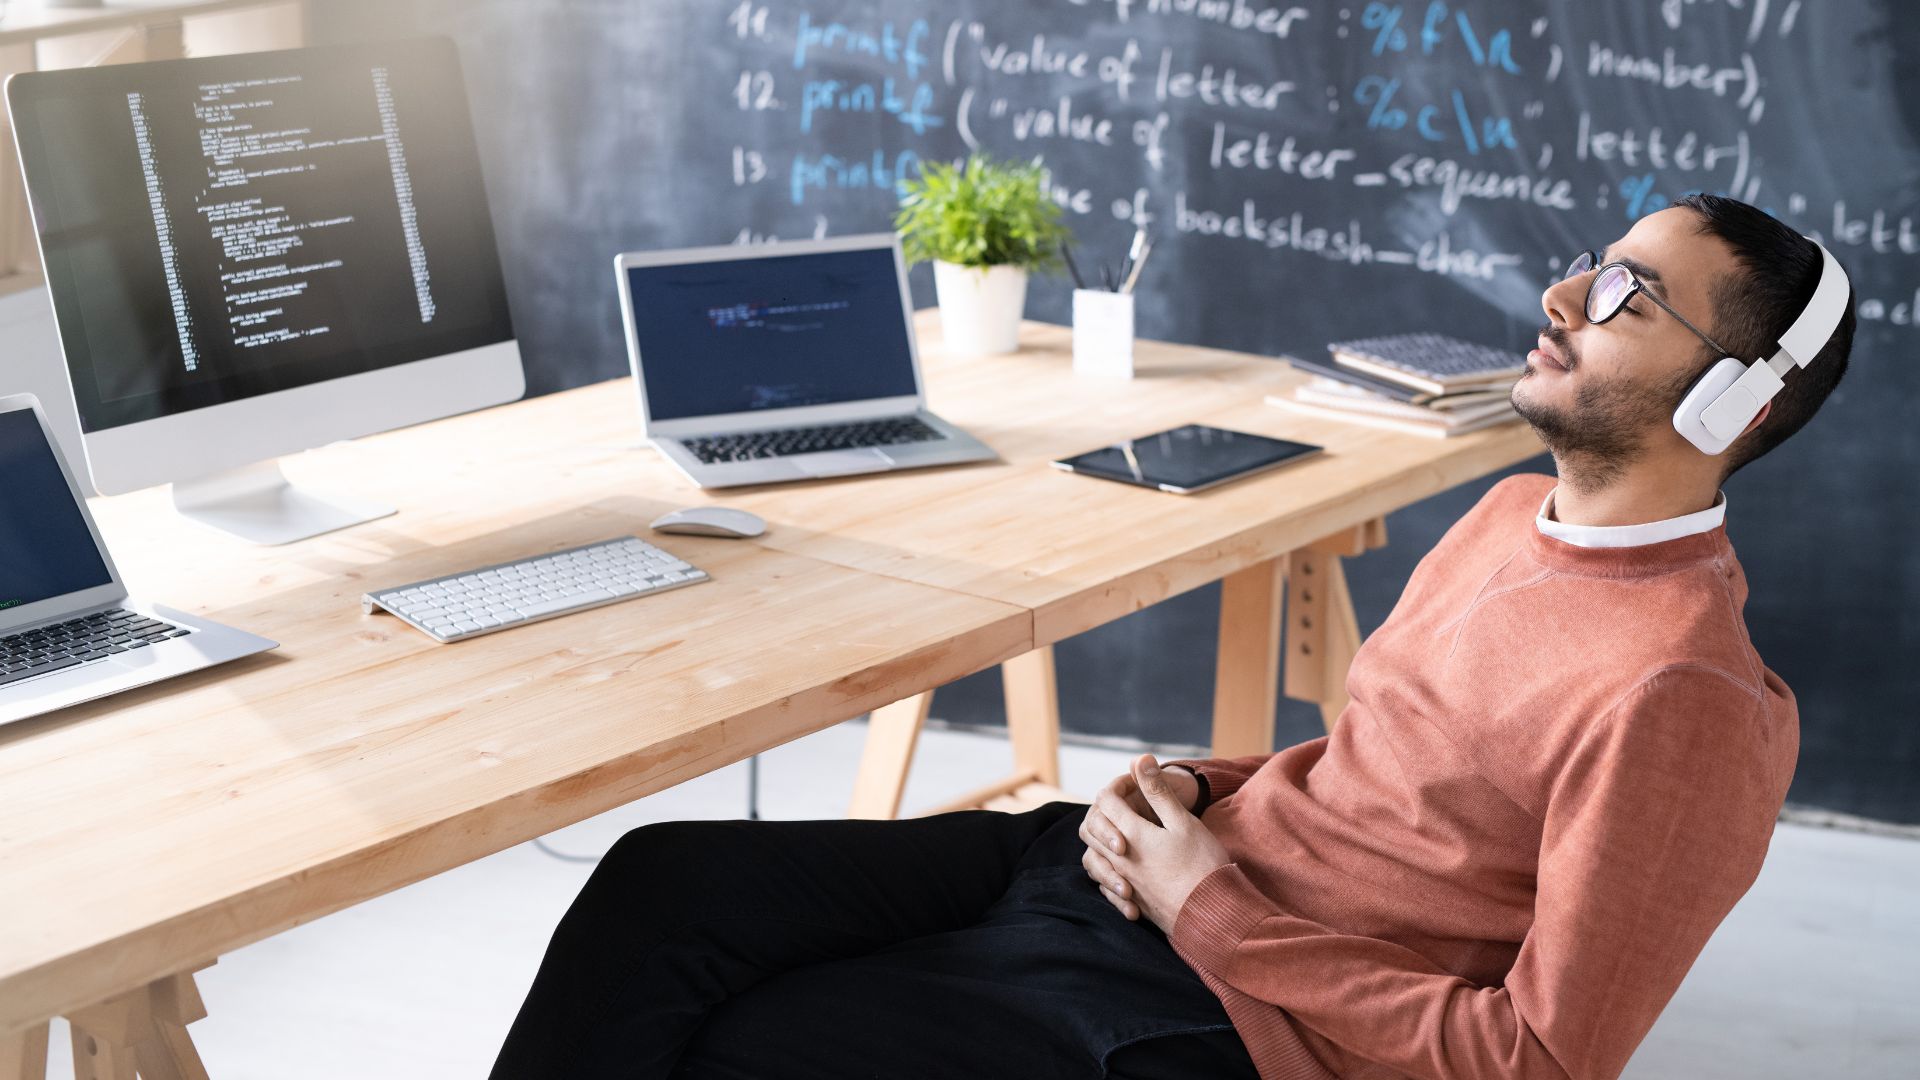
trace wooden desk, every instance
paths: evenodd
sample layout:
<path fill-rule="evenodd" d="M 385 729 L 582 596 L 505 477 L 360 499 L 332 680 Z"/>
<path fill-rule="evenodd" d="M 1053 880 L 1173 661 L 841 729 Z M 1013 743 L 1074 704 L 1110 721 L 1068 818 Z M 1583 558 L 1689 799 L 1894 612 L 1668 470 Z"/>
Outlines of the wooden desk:
<path fill-rule="evenodd" d="M 713 582 L 443 647 L 389 617 L 360 614 L 362 590 L 645 529 L 670 503 L 619 495 L 548 468 L 544 485 L 490 483 L 487 458 L 513 455 L 515 442 L 475 437 L 515 415 L 503 409 L 403 435 L 469 451 L 457 461 L 415 456 L 435 482 L 366 473 L 364 480 L 407 508 L 397 517 L 282 549 L 250 549 L 177 519 L 150 493 L 100 503 L 102 527 L 134 586 L 279 639 L 280 650 L 212 671 L 1 728 L 0 732 L 0 1046 L 21 1058 L 45 1043 L 45 1017 L 66 1013 L 76 1024 L 76 1060 L 91 1060 L 101 1076 L 132 1076 L 126 1057 L 144 1041 L 180 1075 L 196 1075 L 183 1024 L 199 1015 L 190 980 L 177 978 L 244 944 L 520 842 L 1031 649 L 1031 615 L 1015 607 L 738 542 L 681 536 L 654 539 L 713 574 Z M 331 473 L 384 456 L 377 445 L 320 454 Z M 113 1010 L 83 1008 L 131 991 Z M 576 502 L 545 516 L 524 506 Z M 145 1075 L 169 1075 L 155 1056 Z"/>
<path fill-rule="evenodd" d="M 1066 330 L 1029 323 L 1020 355 L 987 359 L 946 357 L 932 312 L 919 327 L 932 405 L 1004 455 L 993 464 L 720 492 L 698 492 L 639 441 L 633 386 L 624 379 L 328 448 L 286 463 L 296 481 L 396 503 L 402 514 L 280 549 L 251 548 L 178 519 L 159 490 L 95 502 L 105 534 L 134 590 L 278 638 L 281 650 L 233 666 L 0 729 L 0 1079 L 27 1063 L 52 1014 L 99 1035 L 100 1075 L 123 1075 L 130 1048 L 194 1076 L 183 1024 L 200 1014 L 189 975 L 225 951 L 557 828 L 843 719 L 876 709 L 858 812 L 891 815 L 931 689 L 1006 660 L 1017 772 L 969 802 L 1057 783 L 1051 643 L 1209 581 L 1225 578 L 1215 752 L 1271 748 L 1283 574 L 1291 560 L 1296 614 L 1318 612 L 1319 659 L 1288 663 L 1288 692 L 1332 703 L 1356 633 L 1336 557 L 1384 539 L 1373 523 L 1397 507 L 1540 452 L 1530 432 L 1511 426 L 1442 442 L 1292 416 L 1260 402 L 1298 377 L 1282 364 L 1220 351 L 1141 343 L 1135 381 L 1073 377 Z M 653 538 L 714 574 L 715 582 L 446 647 L 356 605 L 363 590 L 631 532 L 668 507 L 703 502 L 746 506 L 771 522 L 760 542 Z M 1326 444 L 1325 457 L 1194 497 L 1173 496 L 1057 472 L 1049 459 L 1192 420 Z"/>
<path fill-rule="evenodd" d="M 934 809 L 981 805 L 1012 809 L 1058 797 L 1058 729 L 1051 644 L 1193 588 L 1224 579 L 1212 750 L 1224 756 L 1270 751 L 1281 675 L 1283 594 L 1291 593 L 1284 685 L 1289 696 L 1319 703 L 1329 728 L 1345 704 L 1344 672 L 1361 641 L 1339 559 L 1385 544 L 1385 514 L 1544 451 L 1527 425 L 1515 423 L 1442 440 L 1296 415 L 1263 403 L 1266 394 L 1287 391 L 1305 378 L 1286 365 L 1246 354 L 1142 341 L 1136 349 L 1137 378 L 1118 380 L 1073 375 L 1068 328 L 1025 323 L 1019 353 L 996 357 L 953 357 L 944 352 L 936 311 L 918 318 L 918 338 L 933 409 L 993 445 L 1005 460 L 998 464 L 685 496 L 741 506 L 789 524 L 766 542 L 783 550 L 1028 608 L 1034 612 L 1035 653 L 1003 666 L 1015 769 L 1010 775 Z M 1063 473 L 1050 460 L 1193 421 L 1325 445 L 1321 457 L 1193 496 L 1180 496 Z M 852 816 L 894 817 L 930 696 L 924 694 L 875 715 Z"/>

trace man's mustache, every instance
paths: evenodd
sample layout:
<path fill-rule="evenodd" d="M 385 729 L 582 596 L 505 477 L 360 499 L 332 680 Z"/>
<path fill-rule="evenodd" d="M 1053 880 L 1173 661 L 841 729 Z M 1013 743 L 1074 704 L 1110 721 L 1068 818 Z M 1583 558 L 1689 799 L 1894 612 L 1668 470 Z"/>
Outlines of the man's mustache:
<path fill-rule="evenodd" d="M 1563 328 L 1550 323 L 1541 327 L 1539 334 L 1554 346 L 1555 352 L 1569 370 L 1578 366 L 1579 359 L 1572 345 L 1569 333 Z"/>

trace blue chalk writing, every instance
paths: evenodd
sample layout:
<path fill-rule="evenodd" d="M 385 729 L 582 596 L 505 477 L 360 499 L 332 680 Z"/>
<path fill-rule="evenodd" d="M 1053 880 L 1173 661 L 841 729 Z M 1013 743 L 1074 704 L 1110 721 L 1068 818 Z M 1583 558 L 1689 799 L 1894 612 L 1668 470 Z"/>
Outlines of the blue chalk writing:
<path fill-rule="evenodd" d="M 1452 127 L 1448 127 L 1448 117 L 1439 105 L 1422 105 L 1413 116 L 1415 128 L 1424 139 L 1433 142 L 1450 141 L 1456 133 L 1470 154 L 1477 155 L 1484 148 L 1504 147 L 1518 149 L 1510 118 L 1498 115 L 1475 118 L 1459 89 L 1450 92 Z M 1369 74 L 1358 81 L 1353 94 L 1355 102 L 1368 107 L 1366 122 L 1367 129 L 1400 130 L 1406 126 L 1409 117 L 1407 109 L 1394 104 L 1401 85 L 1400 79 Z"/>
<path fill-rule="evenodd" d="M 872 56 L 894 64 L 903 64 L 909 79 L 917 78 L 929 60 L 921 50 L 931 31 L 926 20 L 915 20 L 902 34 L 890 20 L 882 24 L 878 33 L 854 29 L 838 22 L 815 24 L 808 13 L 802 12 L 797 29 L 793 65 L 797 70 L 806 66 L 810 51 L 815 49 L 855 56 Z"/>
<path fill-rule="evenodd" d="M 1366 123 L 1369 129 L 1397 130 L 1405 126 L 1407 118 L 1405 110 L 1391 105 L 1400 85 L 1400 80 L 1396 78 L 1391 79 L 1376 75 L 1369 75 L 1361 79 L 1354 90 L 1354 98 L 1357 103 L 1371 106 Z"/>
<path fill-rule="evenodd" d="M 911 150 L 902 150 L 889 159 L 886 151 L 877 149 L 867 159 L 857 160 L 830 154 L 811 157 L 804 153 L 796 154 L 790 173 L 790 199 L 793 205 L 803 205 L 808 192 L 814 189 L 827 190 L 898 189 L 909 168 L 917 167 L 920 157 Z"/>
<path fill-rule="evenodd" d="M 929 128 L 943 126 L 943 119 L 928 112 L 935 102 L 932 86 L 924 82 L 917 85 L 909 98 L 901 98 L 893 77 L 886 77 L 880 84 L 834 80 L 814 80 L 806 83 L 802 95 L 800 129 L 804 132 L 811 132 L 815 111 L 862 112 L 867 113 L 884 112 L 894 116 L 917 134 L 924 134 Z"/>
<path fill-rule="evenodd" d="M 1450 33 L 1456 35 L 1475 65 L 1497 68 L 1518 75 L 1522 70 L 1512 57 L 1512 33 L 1503 27 L 1483 39 L 1466 11 L 1453 11 L 1441 0 L 1430 0 L 1418 31 L 1421 54 L 1430 56 L 1447 41 Z M 1372 0 L 1361 10 L 1361 28 L 1372 32 L 1371 54 L 1375 56 L 1406 51 L 1409 47 L 1408 31 L 1403 25 L 1404 5 Z"/>
<path fill-rule="evenodd" d="M 1458 89 L 1452 92 L 1452 101 L 1456 118 L 1464 141 L 1470 152 L 1477 154 L 1482 145 L 1490 148 L 1503 146 L 1512 149 L 1518 149 L 1509 120 L 1505 116 L 1481 118 L 1479 128 L 1479 134 L 1476 140 L 1473 118 L 1469 112 L 1463 96 Z"/>
<path fill-rule="evenodd" d="M 1644 215 L 1666 208 L 1669 204 L 1665 197 L 1653 191 L 1656 174 L 1647 173 L 1636 176 L 1630 176 L 1620 182 L 1619 191 L 1624 200 L 1623 209 L 1628 220 L 1636 220 Z"/>
<path fill-rule="evenodd" d="M 1371 54 L 1378 56 L 1389 50 L 1404 51 L 1408 44 L 1405 32 L 1400 26 L 1403 11 L 1399 5 L 1389 5 L 1375 0 L 1366 5 L 1361 18 L 1362 28 L 1375 31 Z"/>
<path fill-rule="evenodd" d="M 1498 29 L 1483 44 L 1466 11 L 1451 12 L 1460 40 L 1476 65 L 1499 68 L 1509 73 L 1519 74 L 1522 70 L 1512 57 L 1512 36 L 1508 29 Z M 1420 35 L 1423 54 L 1431 55 L 1446 39 L 1445 25 L 1450 12 L 1443 0 L 1431 0 L 1426 11 Z"/>

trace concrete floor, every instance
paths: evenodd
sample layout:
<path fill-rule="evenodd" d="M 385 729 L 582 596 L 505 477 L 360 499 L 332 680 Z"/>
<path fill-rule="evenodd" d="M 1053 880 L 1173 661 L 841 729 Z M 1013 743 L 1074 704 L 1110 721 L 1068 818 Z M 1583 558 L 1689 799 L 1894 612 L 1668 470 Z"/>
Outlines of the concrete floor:
<path fill-rule="evenodd" d="M 588 863 L 561 861 L 529 843 L 240 950 L 200 976 L 210 1016 L 191 1028 L 214 1080 L 429 1080 L 483 1077 L 538 962 L 552 928 L 591 870 Z M 1809 1080 L 1912 1080 L 1920 1076 L 1920 841 L 1782 824 L 1756 886 L 1725 922 L 1625 1073 L 1636 1080 Z M 779 748 L 761 758 L 761 814 L 775 818 L 839 817 L 843 811 L 866 727 L 853 722 Z M 662 819 L 743 817 L 747 775 L 743 763 L 548 836 L 554 850 L 591 857 L 635 825 Z M 1005 741 L 976 734 L 933 730 L 925 736 L 906 806 L 928 806 L 997 776 L 1009 762 Z M 1065 788 L 1089 793 L 1126 767 L 1129 752 L 1069 746 L 1062 751 Z M 52 1077 L 70 1076 L 65 1026 L 55 1023 Z"/>

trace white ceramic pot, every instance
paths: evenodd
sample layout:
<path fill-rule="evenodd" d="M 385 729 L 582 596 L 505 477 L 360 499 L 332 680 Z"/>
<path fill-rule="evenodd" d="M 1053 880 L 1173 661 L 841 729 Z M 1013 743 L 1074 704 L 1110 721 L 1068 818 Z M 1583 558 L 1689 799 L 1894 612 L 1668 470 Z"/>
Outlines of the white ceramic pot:
<path fill-rule="evenodd" d="M 1028 274 L 1024 268 L 1006 265 L 978 268 L 935 261 L 936 288 L 945 346 L 959 355 L 984 355 L 1010 353 L 1018 348 L 1018 326 L 1023 313 Z"/>

